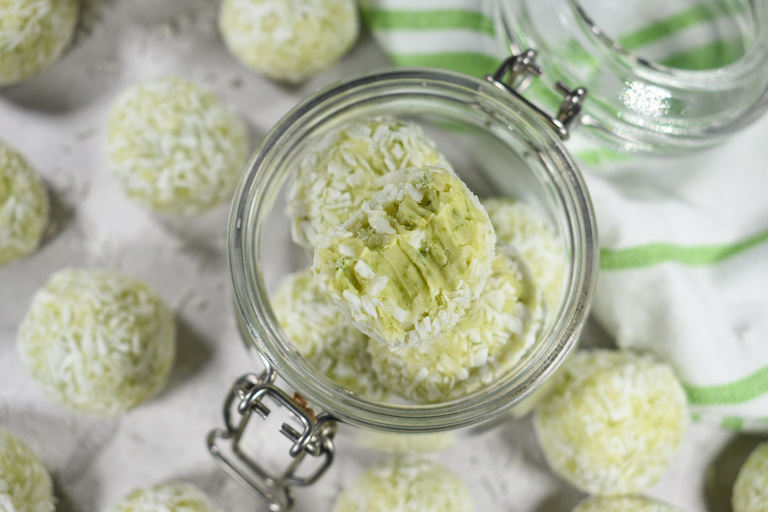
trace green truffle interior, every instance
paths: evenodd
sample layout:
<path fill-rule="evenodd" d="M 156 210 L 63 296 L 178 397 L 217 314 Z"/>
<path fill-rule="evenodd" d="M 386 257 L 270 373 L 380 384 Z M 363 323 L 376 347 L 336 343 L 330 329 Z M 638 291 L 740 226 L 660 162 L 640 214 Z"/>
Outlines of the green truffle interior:
<path fill-rule="evenodd" d="M 443 308 L 450 298 L 444 292 L 456 291 L 469 279 L 468 272 L 481 247 L 479 241 L 487 237 L 481 232 L 489 223 L 486 214 L 472 200 L 470 193 L 459 179 L 446 172 L 423 172 L 424 179 L 419 188 L 421 199 L 406 193 L 401 200 L 386 200 L 372 208 L 386 220 L 395 233 L 385 233 L 371 225 L 371 214 L 359 214 L 354 218 L 360 223 L 352 230 L 355 236 L 342 239 L 340 244 L 354 249 L 356 258 L 340 257 L 335 278 L 331 284 L 338 294 L 352 287 L 360 296 L 368 292 L 372 282 L 363 278 L 356 270 L 357 261 L 363 261 L 376 275 L 388 278 L 388 285 L 376 297 L 386 303 L 390 301 L 407 311 L 431 314 Z M 337 257 L 338 247 L 332 247 L 328 255 L 320 255 L 323 259 Z"/>

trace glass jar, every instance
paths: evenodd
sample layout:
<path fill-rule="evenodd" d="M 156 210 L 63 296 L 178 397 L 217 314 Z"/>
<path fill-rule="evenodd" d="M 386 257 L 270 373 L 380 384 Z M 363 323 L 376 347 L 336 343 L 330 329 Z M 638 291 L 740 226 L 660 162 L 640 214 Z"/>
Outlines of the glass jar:
<path fill-rule="evenodd" d="M 768 106 L 768 3 L 751 0 L 545 0 L 499 0 L 496 4 L 496 31 L 504 47 L 514 54 L 531 48 L 537 52 L 539 65 L 547 71 L 542 76 L 541 98 L 546 101 L 548 88 L 558 81 L 582 84 L 591 94 L 580 120 L 584 132 L 600 144 L 623 151 L 666 153 L 692 150 L 712 145 L 735 133 L 760 115 Z"/>
<path fill-rule="evenodd" d="M 481 428 L 514 407 L 546 381 L 573 348 L 587 317 L 596 281 L 599 254 L 594 215 L 583 179 L 563 143 L 576 125 L 611 149 L 660 153 L 690 150 L 716 143 L 751 121 L 768 105 L 768 38 L 765 3 L 742 0 L 696 0 L 696 15 L 712 18 L 711 30 L 735 35 L 740 49 L 719 66 L 702 69 L 681 69 L 673 59 L 655 56 L 658 48 L 631 51 L 626 33 L 633 20 L 626 12 L 661 13 L 667 4 L 679 7 L 690 0 L 635 0 L 619 3 L 609 0 L 498 0 L 496 21 L 505 46 L 516 54 L 485 80 L 433 69 L 401 69 L 361 76 L 320 91 L 294 108 L 272 129 L 250 161 L 236 193 L 228 234 L 230 262 L 239 324 L 247 346 L 263 364 L 263 372 L 243 376 L 232 386 L 224 407 L 225 428 L 210 432 L 208 446 L 223 468 L 276 511 L 291 507 L 291 487 L 313 484 L 333 462 L 336 425 L 377 432 L 427 434 Z M 270 303 L 270 293 L 285 274 L 311 262 L 304 251 L 290 241 L 286 205 L 287 187 L 302 153 L 317 140 L 344 123 L 386 114 L 415 121 L 436 140 L 459 175 L 478 196 L 512 197 L 538 207 L 555 226 L 567 256 L 559 302 L 548 306 L 547 320 L 538 341 L 506 375 L 479 391 L 448 403 L 413 405 L 373 401 L 341 387 L 304 361 L 280 326 Z M 288 420 L 276 426 L 289 440 L 288 461 L 269 470 L 258 447 L 248 446 L 243 435 L 254 414 L 268 420 L 277 408 L 286 411 Z M 311 470 L 299 469 L 306 456 L 316 459 Z M 686 43 L 702 34 L 686 32 L 681 37 Z M 590 94 L 586 101 L 584 88 L 563 85 L 586 84 Z M 517 91 L 534 83 L 525 96 Z"/>
<path fill-rule="evenodd" d="M 581 176 L 563 145 L 569 119 L 577 110 L 584 91 L 563 89 L 565 97 L 559 118 L 550 118 L 504 84 L 504 80 L 515 81 L 528 64 L 524 58 L 510 61 L 493 77 L 485 81 L 450 72 L 422 69 L 393 70 L 349 80 L 312 96 L 286 115 L 269 133 L 250 162 L 236 194 L 229 230 L 230 264 L 240 325 L 247 346 L 264 362 L 265 372 L 244 377 L 233 387 L 225 406 L 226 429 L 212 432 L 208 444 L 223 466 L 277 510 L 290 505 L 290 485 L 306 485 L 316 480 L 332 459 L 332 425 L 337 422 L 382 432 L 425 433 L 452 431 L 486 423 L 519 403 L 551 375 L 573 347 L 586 320 L 596 280 L 598 257 L 594 214 Z M 290 242 L 285 191 L 302 153 L 311 143 L 343 123 L 385 114 L 414 121 L 433 137 L 468 187 L 480 196 L 519 198 L 545 212 L 558 232 L 566 253 L 559 304 L 550 305 L 539 340 L 509 373 L 481 391 L 450 402 L 430 405 L 408 405 L 373 401 L 336 385 L 303 359 L 280 326 L 270 305 L 270 293 L 281 276 L 311 262 L 302 249 Z M 306 477 L 283 478 L 268 471 L 239 444 L 252 411 L 267 417 L 266 399 L 287 408 L 298 424 L 279 427 L 292 440 L 291 455 L 314 455 L 323 459 L 317 471 Z M 228 438 L 232 454 L 225 455 L 222 440 Z"/>

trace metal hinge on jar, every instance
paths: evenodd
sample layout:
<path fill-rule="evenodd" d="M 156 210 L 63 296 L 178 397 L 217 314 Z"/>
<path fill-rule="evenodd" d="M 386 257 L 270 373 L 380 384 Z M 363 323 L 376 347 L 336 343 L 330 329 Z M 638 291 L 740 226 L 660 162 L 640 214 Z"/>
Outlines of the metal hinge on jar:
<path fill-rule="evenodd" d="M 276 374 L 268 367 L 262 375 L 246 374 L 239 378 L 230 389 L 224 404 L 224 415 L 225 429 L 217 429 L 210 432 L 207 439 L 209 450 L 219 464 L 227 473 L 268 506 L 271 511 L 278 512 L 290 509 L 293 504 L 292 486 L 308 486 L 317 481 L 332 464 L 335 450 L 333 440 L 336 429 L 336 421 L 327 414 L 314 415 L 299 396 L 291 396 L 274 385 Z M 292 442 L 288 452 L 292 460 L 283 471 L 271 471 L 247 452 L 247 448 L 243 444 L 246 428 L 254 412 L 265 421 L 272 411 L 266 403 L 267 398 L 277 406 L 286 408 L 288 413 L 297 423 L 296 427 L 284 422 L 278 430 Z M 302 476 L 298 470 L 308 455 L 320 461 L 314 469 Z"/>
<path fill-rule="evenodd" d="M 587 94 L 587 89 L 580 87 L 573 89 L 558 81 L 555 86 L 558 92 L 565 96 L 555 117 L 549 115 L 525 98 L 516 90 L 517 86 L 530 76 L 540 76 L 544 71 L 535 63 L 536 51 L 531 48 L 521 53 L 507 58 L 499 67 L 493 75 L 486 75 L 485 80 L 510 93 L 529 106 L 544 121 L 552 127 L 563 140 L 567 140 L 569 136 L 569 127 L 580 111 Z"/>

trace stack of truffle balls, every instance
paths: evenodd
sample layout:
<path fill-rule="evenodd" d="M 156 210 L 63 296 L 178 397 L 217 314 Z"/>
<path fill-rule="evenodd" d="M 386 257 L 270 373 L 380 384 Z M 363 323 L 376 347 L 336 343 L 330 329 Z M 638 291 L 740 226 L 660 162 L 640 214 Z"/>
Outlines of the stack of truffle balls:
<path fill-rule="evenodd" d="M 418 124 L 389 116 L 357 119 L 315 139 L 298 159 L 296 175 L 288 195 L 293 238 L 312 255 L 314 265 L 287 276 L 273 297 L 273 308 L 287 335 L 306 360 L 336 383 L 367 398 L 381 400 L 395 395 L 415 403 L 437 403 L 466 397 L 505 375 L 537 340 L 543 325 L 548 300 L 556 308 L 564 271 L 564 250 L 553 224 L 533 207 L 504 197 L 480 201 L 458 176 L 432 140 Z"/>

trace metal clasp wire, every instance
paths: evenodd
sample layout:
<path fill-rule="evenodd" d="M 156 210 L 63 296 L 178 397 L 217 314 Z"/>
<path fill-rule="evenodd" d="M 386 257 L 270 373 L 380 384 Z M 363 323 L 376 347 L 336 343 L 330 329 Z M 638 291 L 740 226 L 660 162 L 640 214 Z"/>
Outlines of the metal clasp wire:
<path fill-rule="evenodd" d="M 485 80 L 512 94 L 532 108 L 535 113 L 555 130 L 562 140 L 567 140 L 569 136 L 569 127 L 580 111 L 588 91 L 582 87 L 571 89 L 560 81 L 556 82 L 555 87 L 564 97 L 556 117 L 551 116 L 525 98 L 516 90 L 517 86 L 531 76 L 539 77 L 544 71 L 535 63 L 536 51 L 531 48 L 519 54 L 509 57 L 502 63 L 493 75 L 486 75 Z"/>
<path fill-rule="evenodd" d="M 234 384 L 227 395 L 223 411 L 226 430 L 216 429 L 209 433 L 207 440 L 209 450 L 221 467 L 255 496 L 263 501 L 274 512 L 289 510 L 294 502 L 291 486 L 308 486 L 317 481 L 333 463 L 335 449 L 333 439 L 336 429 L 335 419 L 324 413 L 316 417 L 286 393 L 274 385 L 269 370 L 260 376 L 249 374 L 243 375 Z M 279 406 L 285 407 L 293 418 L 297 419 L 301 425 L 299 430 L 284 422 L 279 430 L 292 442 L 289 454 L 293 459 L 286 469 L 279 474 L 272 473 L 246 453 L 241 447 L 241 438 L 254 411 L 264 420 L 272 412 L 264 402 L 264 398 L 269 398 Z M 297 470 L 307 454 L 322 460 L 313 471 L 305 475 L 297 475 Z M 232 455 L 225 454 L 219 444 L 221 440 L 227 441 Z M 233 415 L 233 408 L 234 408 L 240 417 Z"/>

